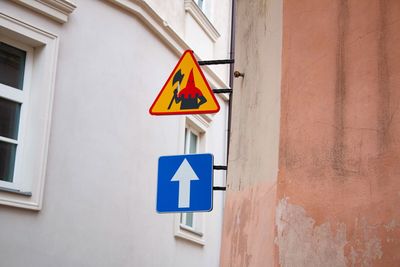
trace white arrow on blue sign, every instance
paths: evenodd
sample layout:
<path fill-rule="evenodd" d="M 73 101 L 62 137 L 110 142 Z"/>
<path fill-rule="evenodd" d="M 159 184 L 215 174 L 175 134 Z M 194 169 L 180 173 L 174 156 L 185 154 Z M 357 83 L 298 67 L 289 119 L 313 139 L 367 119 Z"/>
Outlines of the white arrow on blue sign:
<path fill-rule="evenodd" d="M 187 154 L 185 155 L 163 156 L 159 157 L 158 168 L 157 206 L 157 211 L 161 213 L 166 212 L 183 212 L 206 211 L 212 211 L 213 179 L 213 154 Z"/>

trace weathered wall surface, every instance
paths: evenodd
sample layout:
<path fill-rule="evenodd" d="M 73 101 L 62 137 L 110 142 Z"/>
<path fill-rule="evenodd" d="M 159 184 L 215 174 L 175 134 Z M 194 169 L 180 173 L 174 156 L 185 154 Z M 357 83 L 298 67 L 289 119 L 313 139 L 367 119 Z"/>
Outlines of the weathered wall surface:
<path fill-rule="evenodd" d="M 222 251 L 221 258 L 221 266 L 271 266 L 266 264 L 274 261 L 274 225 L 275 211 L 276 189 L 276 183 L 260 182 L 255 186 L 250 186 L 238 191 L 229 191 L 226 200 L 224 222 Z"/>
<path fill-rule="evenodd" d="M 283 7 L 283 30 L 282 75 L 278 72 L 280 51 L 276 46 L 279 42 L 279 1 L 260 1 L 238 1 L 236 69 L 245 72 L 245 78 L 234 83 L 232 141 L 228 179 L 229 187 L 226 204 L 221 262 L 221 266 L 282 266 L 286 267 L 341 266 L 400 266 L 400 130 L 399 106 L 400 102 L 400 19 L 400 0 L 340 0 L 332 1 L 310 0 L 286 0 Z M 279 176 L 276 180 L 275 146 L 279 143 Z M 276 128 L 280 119 L 280 139 L 276 136 L 279 132 Z M 282 107 L 278 113 L 280 91 Z"/>
<path fill-rule="evenodd" d="M 281 130 L 278 197 L 276 212 L 276 243 L 280 266 L 400 266 L 400 123 L 399 111 L 400 97 L 400 30 L 400 0 L 343 0 L 331 1 L 309 0 L 287 0 L 284 4 L 284 29 Z"/>
<path fill-rule="evenodd" d="M 282 17 L 282 0 L 249 1 L 239 0 L 237 4 L 237 22 L 235 60 L 235 69 L 244 73 L 246 77 L 234 80 L 232 135 L 229 159 L 228 186 L 224 218 L 223 242 L 221 253 L 221 266 L 266 266 L 265 264 L 274 260 L 274 236 L 276 187 L 278 164 L 281 79 Z"/>

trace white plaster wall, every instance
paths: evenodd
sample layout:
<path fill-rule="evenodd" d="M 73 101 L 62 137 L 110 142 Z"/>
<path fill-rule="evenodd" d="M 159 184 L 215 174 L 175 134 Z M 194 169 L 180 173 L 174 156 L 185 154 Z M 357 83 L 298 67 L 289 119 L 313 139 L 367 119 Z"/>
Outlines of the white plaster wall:
<path fill-rule="evenodd" d="M 232 2 L 231 0 L 220 0 L 216 1 L 210 1 L 214 4 L 213 13 L 213 23 L 221 35 L 218 40 L 214 45 L 214 58 L 219 59 L 227 59 L 231 58 L 230 51 L 231 24 Z M 215 71 L 224 79 L 229 80 L 229 70 L 222 65 L 217 65 L 213 67 L 214 72 Z"/>
<path fill-rule="evenodd" d="M 185 23 L 187 30 L 185 36 L 189 46 L 192 47 L 195 52 L 201 57 L 205 59 L 214 59 L 213 55 L 214 43 L 208 36 L 204 30 L 200 27 L 199 27 L 197 22 L 192 16 L 188 15 L 188 16 Z M 201 41 L 201 40 L 209 40 L 204 45 Z"/>
<path fill-rule="evenodd" d="M 210 12 L 206 16 L 218 32 L 220 36 L 214 41 L 210 38 L 202 27 L 201 28 L 189 12 L 185 12 L 185 30 L 184 38 L 200 57 L 205 60 L 212 59 L 230 59 L 230 35 L 231 13 L 231 0 L 224 0 L 214 1 L 210 0 L 208 4 L 210 5 Z M 224 65 L 213 65 L 209 67 L 224 80 L 229 80 L 229 69 Z M 206 42 L 202 41 L 204 40 L 209 40 Z"/>
<path fill-rule="evenodd" d="M 144 0 L 144 2 L 148 3 L 160 16 L 165 21 L 181 36 L 185 35 L 184 34 L 184 18 L 185 14 L 184 5 L 184 0 L 174 1 L 147 0 Z"/>
<path fill-rule="evenodd" d="M 231 0 L 220 0 L 216 1 L 210 0 L 210 14 L 208 14 L 208 18 L 220 35 L 216 41 L 212 41 L 207 35 L 203 28 L 195 21 L 190 13 L 184 10 L 184 0 L 171 1 L 149 0 L 143 0 L 151 6 L 172 29 L 180 35 L 203 60 L 216 59 L 226 59 L 230 58 L 230 35 L 231 13 Z M 224 80 L 228 81 L 229 69 L 225 66 L 211 66 L 218 76 Z"/>
<path fill-rule="evenodd" d="M 174 215 L 160 215 L 155 212 L 157 167 L 158 156 L 169 154 L 181 154 L 180 145 L 183 135 L 181 128 L 183 118 L 174 116 L 153 117 L 148 114 L 149 107 L 175 65 L 178 58 L 141 22 L 130 14 L 106 1 L 76 1 L 77 7 L 66 24 L 62 25 L 16 4 L 0 1 L 0 11 L 57 34 L 60 38 L 60 43 L 53 114 L 43 208 L 39 213 L 0 205 L 0 266 L 218 266 L 222 218 L 223 192 L 214 192 L 214 211 L 206 215 L 206 245 L 203 247 L 174 237 Z M 225 164 L 226 112 L 227 104 L 218 97 L 222 110 L 215 115 L 208 134 L 208 147 L 215 157 L 216 164 Z M 215 179 L 223 184 L 224 172 L 220 170 Z M 153 0 L 155 5 L 162 9 L 163 4 Z"/>

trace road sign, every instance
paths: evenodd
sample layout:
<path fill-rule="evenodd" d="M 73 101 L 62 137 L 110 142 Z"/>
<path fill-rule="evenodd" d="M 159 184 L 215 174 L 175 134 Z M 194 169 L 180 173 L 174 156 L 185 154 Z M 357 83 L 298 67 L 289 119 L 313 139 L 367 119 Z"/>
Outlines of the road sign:
<path fill-rule="evenodd" d="M 191 50 L 185 51 L 152 105 L 149 111 L 151 115 L 168 115 L 191 114 L 214 113 L 219 111 L 220 107 L 200 67 Z"/>
<path fill-rule="evenodd" d="M 185 155 L 163 156 L 159 158 L 158 167 L 157 207 L 157 212 L 183 212 L 208 211 L 212 211 L 213 177 L 213 154 L 187 154 Z"/>

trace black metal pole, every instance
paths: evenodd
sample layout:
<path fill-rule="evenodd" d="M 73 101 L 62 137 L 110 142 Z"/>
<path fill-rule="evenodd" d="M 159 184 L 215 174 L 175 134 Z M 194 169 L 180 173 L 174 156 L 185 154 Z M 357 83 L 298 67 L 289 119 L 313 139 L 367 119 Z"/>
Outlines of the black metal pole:
<path fill-rule="evenodd" d="M 214 60 L 198 61 L 199 66 L 200 65 L 211 65 L 228 64 L 232 64 L 234 63 L 234 59 L 225 59 L 221 60 Z"/>
<path fill-rule="evenodd" d="M 212 89 L 213 93 L 218 93 L 216 94 L 221 93 L 232 93 L 232 89 L 228 89 L 228 88 L 226 89 Z"/>
<path fill-rule="evenodd" d="M 236 0 L 232 0 L 231 21 L 231 31 L 230 54 L 230 58 L 233 59 L 235 58 L 235 42 L 236 20 Z M 233 94 L 233 90 L 232 90 L 229 96 L 228 118 L 227 141 L 227 168 L 229 165 L 229 160 L 230 144 L 232 117 L 232 108 Z M 234 64 L 231 64 L 230 67 L 229 83 L 229 87 L 232 89 L 233 88 L 234 70 Z M 227 173 L 226 176 L 227 178 Z"/>
<path fill-rule="evenodd" d="M 227 166 L 215 165 L 213 167 L 214 170 L 227 170 Z"/>
<path fill-rule="evenodd" d="M 215 186 L 214 185 L 213 190 L 226 191 L 226 187 L 219 186 Z"/>

